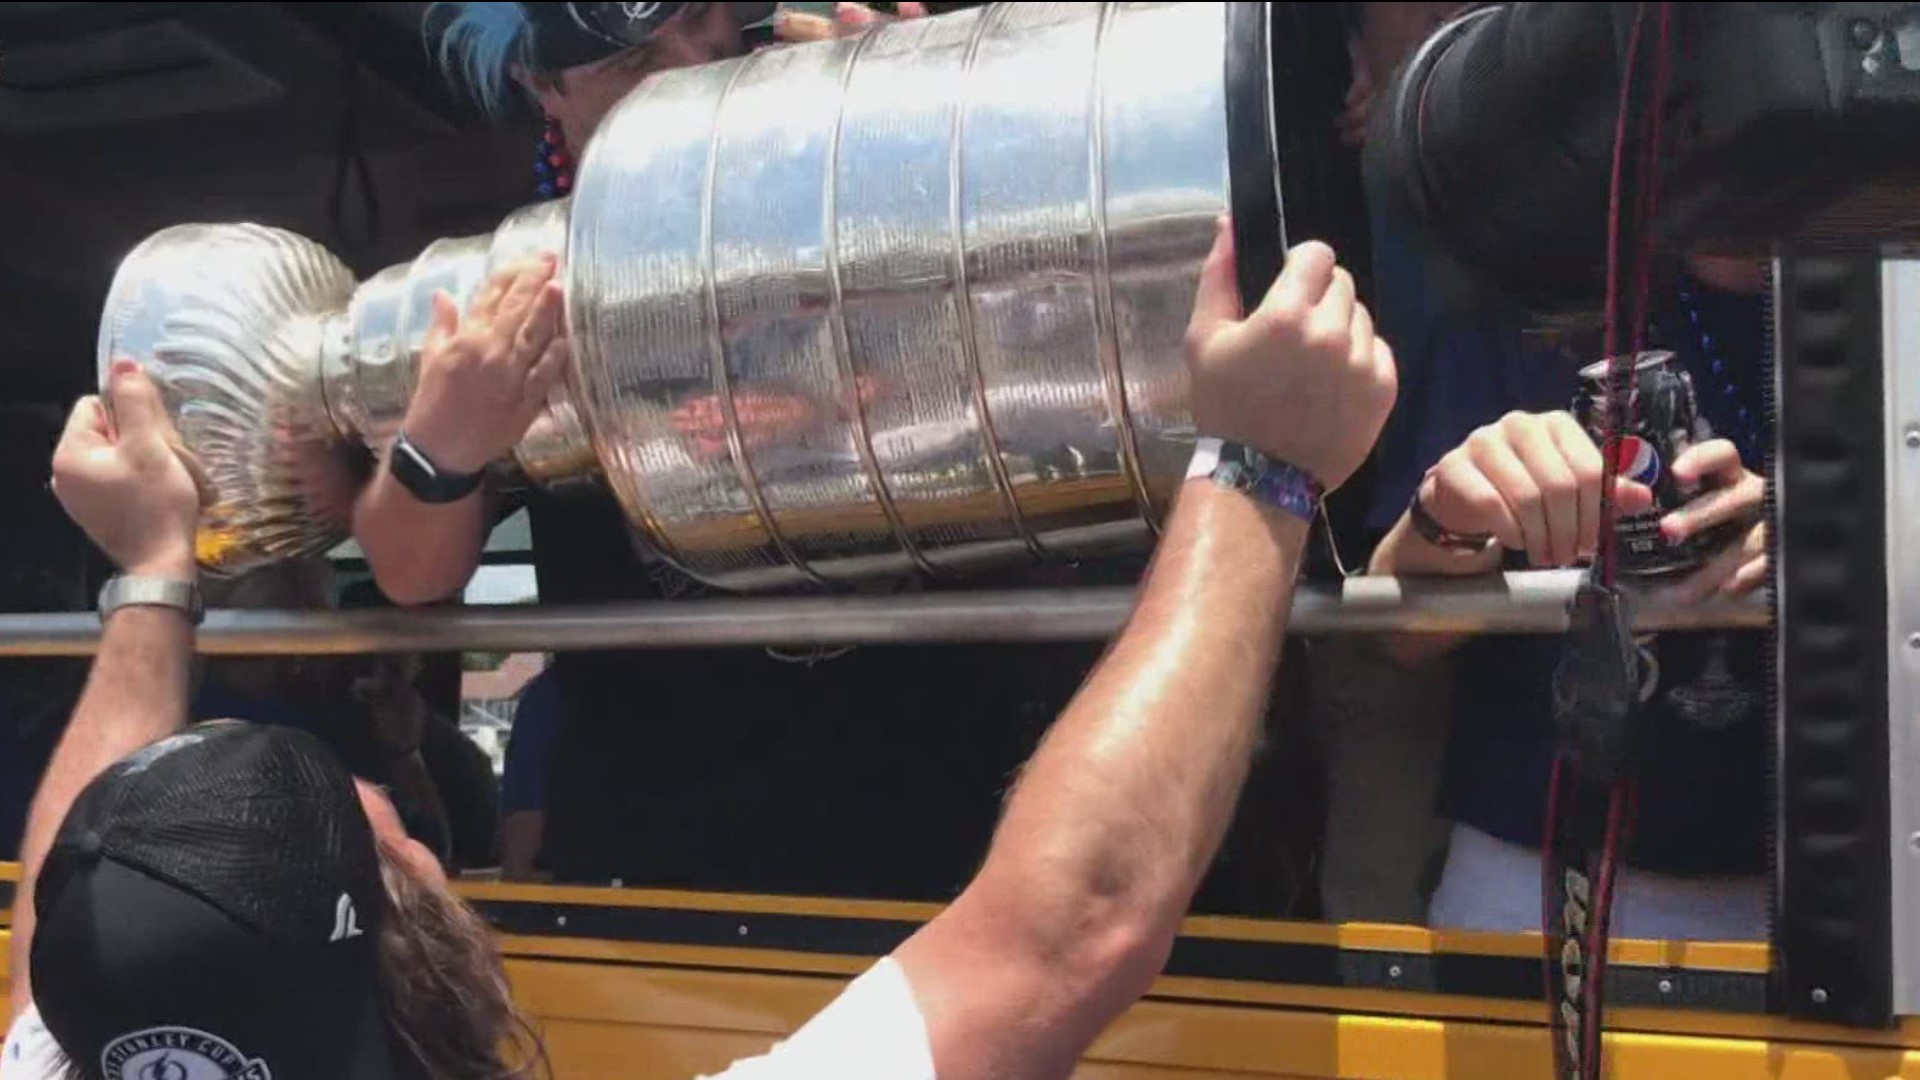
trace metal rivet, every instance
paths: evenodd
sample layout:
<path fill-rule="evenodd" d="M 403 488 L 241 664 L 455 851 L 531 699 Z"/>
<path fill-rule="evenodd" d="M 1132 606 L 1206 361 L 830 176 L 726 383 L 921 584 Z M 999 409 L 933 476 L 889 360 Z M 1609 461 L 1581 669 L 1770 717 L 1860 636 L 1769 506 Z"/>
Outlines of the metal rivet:
<path fill-rule="evenodd" d="M 1920 832 L 1916 832 L 1910 838 L 1910 847 L 1918 854 L 1920 854 Z"/>
<path fill-rule="evenodd" d="M 1389 979 L 1398 980 L 1403 976 L 1403 968 L 1399 965 L 1395 964 L 1390 966 L 1388 970 Z"/>
<path fill-rule="evenodd" d="M 560 915 L 556 917 L 555 922 L 556 926 L 563 928 L 567 926 L 568 920 L 566 915 Z"/>
<path fill-rule="evenodd" d="M 1907 641 L 1909 648 L 1920 650 L 1920 633 L 1915 633 L 1910 635 Z"/>
<path fill-rule="evenodd" d="M 1674 984 L 1672 980 L 1667 978 L 1663 978 L 1658 981 L 1657 987 L 1660 994 L 1667 995 L 1674 993 Z"/>
<path fill-rule="evenodd" d="M 1906 447 L 1913 449 L 1920 449 L 1920 427 L 1912 427 L 1907 430 L 1905 434 L 1904 440 Z"/>
<path fill-rule="evenodd" d="M 737 934 L 741 937 L 745 937 L 749 935 L 749 929 L 747 925 L 742 924 L 737 927 Z"/>
<path fill-rule="evenodd" d="M 1828 1003 L 1829 997 L 1828 992 L 1822 988 L 1815 988 L 1811 993 L 1811 999 L 1815 1005 L 1824 1005 Z"/>

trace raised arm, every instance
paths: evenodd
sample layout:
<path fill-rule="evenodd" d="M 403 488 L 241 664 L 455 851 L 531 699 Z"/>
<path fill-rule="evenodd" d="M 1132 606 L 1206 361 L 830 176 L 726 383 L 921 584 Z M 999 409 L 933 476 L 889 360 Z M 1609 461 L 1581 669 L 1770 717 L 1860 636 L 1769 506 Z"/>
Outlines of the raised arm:
<path fill-rule="evenodd" d="M 22 845 L 22 878 L 13 910 L 10 964 L 10 1005 L 15 1017 L 31 1003 L 29 959 L 34 926 L 34 882 L 60 824 L 79 793 L 107 767 L 137 749 L 185 726 L 193 627 L 186 613 L 166 607 L 126 606 L 108 618 L 88 682 L 33 800 Z M 53 460 L 53 490 L 70 515 L 125 574 L 132 577 L 192 583 L 197 580 L 193 542 L 200 501 L 192 476 L 171 448 L 175 444 L 157 390 L 133 364 L 122 364 L 113 369 L 107 393 L 110 409 L 94 396 L 78 401 Z"/>
<path fill-rule="evenodd" d="M 1144 991 L 1163 965 L 1181 919 L 1226 830 L 1245 777 L 1278 660 L 1307 526 L 1304 518 L 1206 479 L 1192 479 L 1182 489 L 1135 614 L 1028 764 L 980 874 L 959 899 L 896 953 L 927 1024 L 940 1080 L 1064 1078 L 1100 1031 Z M 1232 248 L 1224 232 L 1204 271 L 1188 345 L 1196 420 L 1202 433 L 1250 446 L 1335 488 L 1352 474 L 1377 437 L 1396 392 L 1393 362 L 1330 250 L 1316 243 L 1297 248 L 1261 308 L 1243 321 L 1235 295 Z"/>
<path fill-rule="evenodd" d="M 553 282 L 554 262 L 550 257 L 536 263 L 504 269 L 476 294 L 464 319 L 445 293 L 434 297 L 434 321 L 423 348 L 419 383 L 401 428 L 412 451 L 443 477 L 476 477 L 492 462 L 506 456 L 536 418 L 567 359 L 560 287 Z M 381 589 L 393 602 L 412 605 L 438 602 L 457 595 L 474 573 L 492 520 L 494 501 L 483 482 L 448 502 L 410 488 L 393 473 L 390 453 L 376 470 L 354 507 L 354 532 Z"/>

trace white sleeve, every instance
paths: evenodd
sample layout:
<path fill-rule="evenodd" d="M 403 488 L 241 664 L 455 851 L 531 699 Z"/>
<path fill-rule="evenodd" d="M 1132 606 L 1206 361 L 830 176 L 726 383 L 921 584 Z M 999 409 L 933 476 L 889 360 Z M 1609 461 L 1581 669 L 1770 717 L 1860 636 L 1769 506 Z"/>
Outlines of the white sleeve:
<path fill-rule="evenodd" d="M 64 1080 L 62 1053 L 31 1004 L 15 1022 L 0 1050 L 0 1080 Z"/>
<path fill-rule="evenodd" d="M 762 1057 L 740 1061 L 712 1080 L 817 1080 L 825 1076 L 841 1080 L 937 1080 L 927 1028 L 903 969 L 892 958 L 884 959 L 849 985 L 840 996 L 787 1040 Z"/>

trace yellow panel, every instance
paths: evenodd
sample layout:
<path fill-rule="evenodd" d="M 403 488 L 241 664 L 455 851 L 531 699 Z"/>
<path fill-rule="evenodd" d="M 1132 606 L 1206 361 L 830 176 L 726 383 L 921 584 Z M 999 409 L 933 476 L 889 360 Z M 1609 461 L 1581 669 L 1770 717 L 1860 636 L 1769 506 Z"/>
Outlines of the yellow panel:
<path fill-rule="evenodd" d="M 560 962 L 511 960 L 507 966 L 518 996 L 534 1015 L 570 1021 L 683 1028 L 708 1028 L 771 1036 L 788 1033 L 830 1001 L 845 983 L 843 979 L 784 975 L 765 975 L 678 969 L 569 964 Z"/>
<path fill-rule="evenodd" d="M 1090 1061 L 1073 1070 L 1073 1080 L 1316 1080 L 1310 1076 L 1278 1076 L 1272 1072 L 1195 1072 L 1190 1068 L 1162 1068 L 1149 1065 L 1117 1065 L 1111 1061 Z"/>
<path fill-rule="evenodd" d="M 1161 978 L 1152 989 L 1155 997 L 1437 1019 L 1459 1019 L 1534 1024 L 1541 1022 L 1544 1006 L 1540 1003 L 1394 991 L 1303 986 L 1189 978 Z M 507 937 L 508 954 L 522 958 L 563 958 L 726 969 L 800 975 L 855 975 L 871 963 L 870 958 L 577 939 Z M 1901 1030 L 1883 1031 L 1797 1023 L 1776 1017 L 1617 1006 L 1607 1014 L 1611 1030 L 1645 1033 L 1753 1038 L 1868 1046 L 1920 1046 L 1920 1021 L 1909 1021 Z M 1635 943 L 1658 949 L 1666 943 Z M 621 969 L 609 966 L 606 971 L 616 975 Z"/>
<path fill-rule="evenodd" d="M 684 1080 L 720 1072 L 732 1061 L 764 1053 L 773 1041 L 769 1038 L 693 1029 L 654 1028 L 564 1021 L 542 1024 L 555 1080 Z"/>
<path fill-rule="evenodd" d="M 644 907 L 924 922 L 940 912 L 937 905 L 862 900 L 705 893 L 614 888 L 466 883 L 459 888 L 463 895 L 479 900 L 619 907 Z M 1430 931 L 1420 927 L 1374 924 L 1329 924 L 1196 915 L 1183 922 L 1182 935 L 1192 937 L 1318 945 L 1424 954 L 1443 952 L 1452 954 L 1536 957 L 1542 948 L 1539 934 L 1498 934 Z M 1728 971 L 1761 972 L 1768 970 L 1768 950 L 1763 943 L 1622 941 L 1613 941 L 1609 956 L 1618 964 L 1684 966 Z"/>
<path fill-rule="evenodd" d="M 1299 1080 L 1458 1080 L 1547 1075 L 1549 1065 L 1548 1033 L 1540 1027 L 1461 1020 L 1442 1021 L 1148 1000 L 1134 1008 L 1098 1042 L 1079 1076 L 1101 1080 L 1148 1080 L 1159 1077 L 1292 1078 Z M 639 1075 L 684 1078 L 719 1067 L 736 1055 L 758 1053 L 838 993 L 839 980 L 794 976 L 595 966 L 516 961 L 512 973 L 525 1001 L 545 1020 L 557 1061 L 584 1071 L 562 1070 L 562 1080 L 601 1075 L 637 1054 L 649 1055 Z M 1920 1080 L 1920 1053 L 1808 1044 L 1615 1033 L 1606 1044 L 1616 1075 L 1667 1080 Z"/>
<path fill-rule="evenodd" d="M 1129 1011 L 1095 1047 L 1092 1057 L 1214 1071 L 1256 1071 L 1344 1080 L 1460 1080 L 1464 1078 L 1547 1076 L 1551 1071 L 1549 1035 L 1542 1027 L 1193 1005 L 1148 1001 Z M 1617 1076 L 1687 1080 L 1881 1080 L 1885 1078 L 1920 1078 L 1920 1054 L 1727 1039 L 1617 1034 L 1607 1037 L 1608 1052 Z"/>
<path fill-rule="evenodd" d="M 1097 1044 L 1077 1080 L 1460 1080 L 1547 1075 L 1548 1034 L 1538 1026 L 1150 1000 L 1131 1009 Z M 686 1080 L 763 1051 L 838 994 L 843 979 L 820 976 L 694 970 L 515 959 L 508 964 L 518 994 L 540 1022 L 560 1080 Z M 1616 1033 L 1606 1040 L 1613 1074 L 1638 1080 L 1920 1080 L 1920 1053 L 1816 1043 Z M 0 975 L 4 975 L 6 935 L 0 933 Z"/>
<path fill-rule="evenodd" d="M 775 896 L 729 893 L 706 893 L 628 888 L 507 884 L 462 882 L 457 890 L 469 899 L 617 907 L 642 907 L 750 913 L 780 913 L 919 922 L 927 921 L 941 909 L 939 905 L 870 900 Z"/>
<path fill-rule="evenodd" d="M 1539 1003 L 1197 979 L 1161 979 L 1152 998 L 1129 1011 L 1097 1045 L 1078 1075 L 1083 1080 L 1371 1080 L 1443 1080 L 1547 1074 L 1549 1046 Z M 560 1080 L 605 1076 L 625 1080 L 684 1080 L 762 1051 L 828 1002 L 871 958 L 581 939 L 505 938 L 516 990 L 547 1033 Z M 1610 1010 L 1608 1046 L 1615 1075 L 1667 1080 L 1920 1080 L 1920 1044 L 1920 1021 L 1889 1033 L 1807 1025 L 1767 1017 L 1623 1008 Z M 1184 933 L 1213 939 L 1298 943 L 1364 950 L 1537 957 L 1538 935 L 1437 934 L 1406 926 L 1335 926 L 1202 917 L 1188 920 Z M 922 921 L 938 910 L 928 905 L 587 888 L 466 886 L 468 896 L 499 900 Z M 1761 945 L 1615 942 L 1615 962 L 1756 973 L 1766 971 L 1766 950 Z M 17 880 L 17 867 L 0 863 L 0 880 Z M 6 933 L 0 930 L 0 976 L 4 976 Z"/>

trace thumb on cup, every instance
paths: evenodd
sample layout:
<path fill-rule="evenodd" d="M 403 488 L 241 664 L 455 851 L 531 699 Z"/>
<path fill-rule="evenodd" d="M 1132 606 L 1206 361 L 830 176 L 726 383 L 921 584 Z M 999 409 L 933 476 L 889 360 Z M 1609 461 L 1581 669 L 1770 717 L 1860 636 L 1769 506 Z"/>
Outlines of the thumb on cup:
<path fill-rule="evenodd" d="M 113 362 L 103 397 L 120 439 L 164 434 L 168 428 L 166 413 L 158 389 L 148 375 L 134 361 L 122 359 Z"/>

